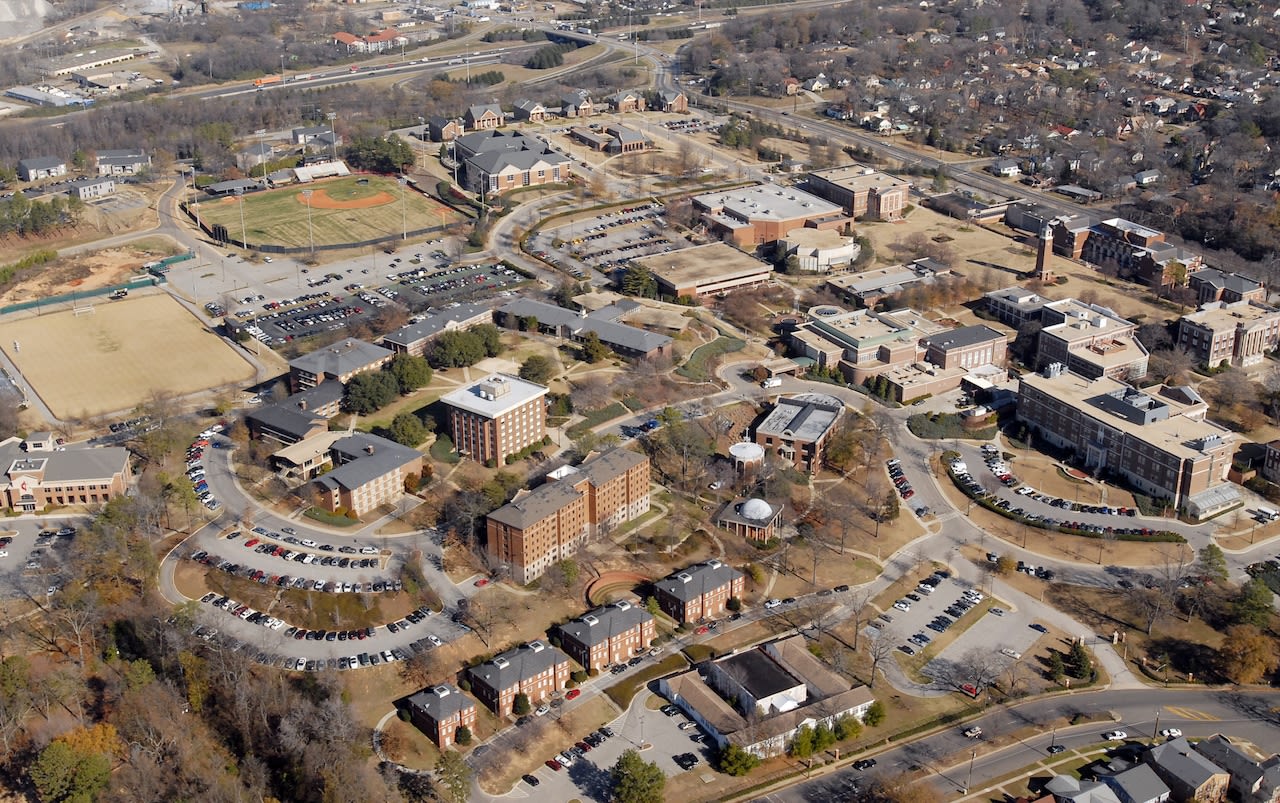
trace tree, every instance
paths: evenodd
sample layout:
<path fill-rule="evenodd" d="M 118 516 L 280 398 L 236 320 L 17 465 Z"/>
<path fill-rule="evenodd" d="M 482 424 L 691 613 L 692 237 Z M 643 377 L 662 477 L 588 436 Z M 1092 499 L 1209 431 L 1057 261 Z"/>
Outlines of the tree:
<path fill-rule="evenodd" d="M 44 749 L 30 768 L 29 775 L 44 803 L 90 803 L 105 789 L 110 778 L 111 762 L 107 755 L 100 753 L 81 753 L 63 740 L 55 740 Z"/>
<path fill-rule="evenodd" d="M 612 768 L 613 798 L 618 803 L 663 803 L 666 776 L 656 763 L 644 761 L 637 750 L 629 749 L 623 753 Z"/>
<path fill-rule="evenodd" d="M 1006 555 L 1002 555 L 997 559 L 996 566 L 996 573 L 1002 575 L 1011 575 L 1016 571 L 1017 565 L 1017 561 L 1013 558 Z"/>
<path fill-rule="evenodd" d="M 1275 671 L 1279 661 L 1275 641 L 1256 627 L 1249 625 L 1234 625 L 1227 630 L 1225 639 L 1217 654 L 1219 668 L 1223 675 L 1234 683 L 1247 684 L 1259 682 L 1269 674 Z"/>
<path fill-rule="evenodd" d="M 388 370 L 394 376 L 401 394 L 406 395 L 413 391 L 425 386 L 431 382 L 433 374 L 428 361 L 424 358 L 403 353 L 399 353 L 389 362 Z"/>
<path fill-rule="evenodd" d="M 875 727 L 881 724 L 884 720 L 886 716 L 886 711 L 884 705 L 881 701 L 877 700 L 870 705 L 863 717 L 863 722 L 868 726 Z"/>
<path fill-rule="evenodd" d="M 464 803 L 468 800 L 471 784 L 471 769 L 459 754 L 451 750 L 444 752 L 435 767 L 435 774 L 446 799 L 451 803 Z"/>
<path fill-rule="evenodd" d="M 583 357 L 586 362 L 594 364 L 608 358 L 611 353 L 610 349 L 602 342 L 598 334 L 591 330 L 583 339 L 581 345 Z"/>
<path fill-rule="evenodd" d="M 1234 607 L 1234 618 L 1237 623 L 1262 627 L 1266 625 L 1271 614 L 1272 606 L 1272 593 L 1263 580 L 1255 577 L 1248 580 L 1242 587 Z"/>
<path fill-rule="evenodd" d="M 837 740 L 842 741 L 858 738 L 861 734 L 862 730 L 862 724 L 857 718 L 850 715 L 845 715 L 838 718 L 835 723 L 834 733 Z"/>
<path fill-rule="evenodd" d="M 637 297 L 648 298 L 656 298 L 658 289 L 657 281 L 650 269 L 637 263 L 632 263 L 625 271 L 621 277 L 620 290 L 625 294 Z"/>
<path fill-rule="evenodd" d="M 388 430 L 388 437 L 395 442 L 408 447 L 415 447 L 426 439 L 428 429 L 414 412 L 404 412 L 396 415 Z"/>
<path fill-rule="evenodd" d="M 391 403 L 400 392 L 395 378 L 389 373 L 381 371 L 372 371 L 358 374 L 352 377 L 345 386 L 343 405 L 346 410 L 362 415 L 368 415 Z"/>
<path fill-rule="evenodd" d="M 528 714 L 531 709 L 531 704 L 528 695 L 524 693 L 519 693 L 514 697 L 512 712 L 517 716 L 522 716 Z"/>
<path fill-rule="evenodd" d="M 1049 657 L 1048 675 L 1055 682 L 1061 682 L 1066 673 L 1065 663 L 1061 653 L 1057 650 L 1051 650 Z"/>
<path fill-rule="evenodd" d="M 759 758 L 737 745 L 732 743 L 719 753 L 717 760 L 718 769 L 728 775 L 736 777 L 744 776 L 761 763 Z"/>
<path fill-rule="evenodd" d="M 1206 577 L 1219 584 L 1224 583 L 1229 579 L 1228 565 L 1224 554 L 1220 547 L 1210 542 L 1199 551 L 1195 571 L 1200 575 Z"/>
<path fill-rule="evenodd" d="M 1066 661 L 1072 676 L 1078 679 L 1086 679 L 1091 671 L 1091 660 L 1089 654 L 1082 641 L 1078 640 L 1072 644 L 1071 650 Z"/>
<path fill-rule="evenodd" d="M 459 745 L 466 746 L 471 743 L 473 736 L 471 730 L 466 726 L 460 726 L 456 731 L 455 736 L 455 740 Z"/>
<path fill-rule="evenodd" d="M 547 356 L 535 354 L 526 359 L 519 369 L 520 378 L 542 385 L 548 384 L 554 374 L 555 365 Z"/>
<path fill-rule="evenodd" d="M 814 730 L 808 724 L 797 729 L 788 748 L 788 754 L 795 758 L 803 760 L 812 756 L 816 750 Z"/>

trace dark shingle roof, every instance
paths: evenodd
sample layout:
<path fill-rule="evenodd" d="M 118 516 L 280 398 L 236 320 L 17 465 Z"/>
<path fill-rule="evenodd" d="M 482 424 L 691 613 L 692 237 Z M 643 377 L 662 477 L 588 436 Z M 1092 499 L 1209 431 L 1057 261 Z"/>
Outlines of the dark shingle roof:
<path fill-rule="evenodd" d="M 496 691 L 501 691 L 540 674 L 550 668 L 569 661 L 568 655 L 540 641 L 535 641 L 496 656 L 489 661 L 469 669 L 468 672 L 474 682 L 479 682 Z"/>
<path fill-rule="evenodd" d="M 654 586 L 670 596 L 685 602 L 702 596 L 709 592 L 731 583 L 743 575 L 739 572 L 715 559 L 704 563 L 696 564 L 674 573 L 656 583 Z"/>
<path fill-rule="evenodd" d="M 627 632 L 653 618 L 646 610 L 626 602 L 619 602 L 591 610 L 583 616 L 558 627 L 562 634 L 580 644 L 590 647 Z"/>

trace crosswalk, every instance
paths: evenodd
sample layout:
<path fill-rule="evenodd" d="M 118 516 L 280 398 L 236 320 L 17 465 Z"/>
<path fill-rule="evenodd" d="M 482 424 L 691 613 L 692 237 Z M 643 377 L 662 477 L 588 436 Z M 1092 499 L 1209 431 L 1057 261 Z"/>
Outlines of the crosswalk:
<path fill-rule="evenodd" d="M 1162 708 L 1166 712 L 1182 719 L 1200 721 L 1216 721 L 1220 718 L 1206 712 L 1195 709 L 1167 705 Z"/>

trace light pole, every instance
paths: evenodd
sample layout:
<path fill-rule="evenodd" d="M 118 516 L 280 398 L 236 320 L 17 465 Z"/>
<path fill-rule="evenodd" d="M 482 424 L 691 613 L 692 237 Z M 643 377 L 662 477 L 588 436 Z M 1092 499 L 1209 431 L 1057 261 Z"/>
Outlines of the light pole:
<path fill-rule="evenodd" d="M 331 143 L 331 159 L 336 162 L 336 134 L 335 132 L 334 121 L 337 116 L 335 112 L 329 112 L 326 116 L 330 123 Z"/>
<path fill-rule="evenodd" d="M 241 247 L 246 249 L 248 248 L 246 228 L 243 203 L 243 191 L 237 193 L 237 197 L 239 204 L 240 219 L 242 231 Z"/>
<path fill-rule="evenodd" d="M 405 205 L 405 187 L 407 182 L 405 177 L 402 175 L 398 177 L 398 182 L 400 186 L 400 203 L 402 214 L 402 241 L 407 239 L 407 215 Z"/>
<path fill-rule="evenodd" d="M 315 248 L 310 199 L 312 194 L 311 190 L 307 189 L 302 191 L 302 195 L 306 201 L 308 216 L 308 226 L 310 245 L 311 259 L 314 263 L 315 257 Z"/>
<path fill-rule="evenodd" d="M 971 753 L 971 760 L 969 764 L 968 777 L 965 788 L 966 794 L 971 786 L 974 761 L 976 760 L 976 748 Z"/>

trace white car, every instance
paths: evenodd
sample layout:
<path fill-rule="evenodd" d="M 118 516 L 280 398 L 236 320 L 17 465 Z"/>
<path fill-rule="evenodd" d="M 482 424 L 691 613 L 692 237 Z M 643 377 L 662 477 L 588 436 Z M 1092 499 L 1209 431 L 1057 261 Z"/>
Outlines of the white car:
<path fill-rule="evenodd" d="M 1174 739 L 1182 737 L 1183 735 L 1182 731 L 1177 728 L 1168 728 L 1160 731 L 1161 736 L 1167 739 Z"/>
<path fill-rule="evenodd" d="M 779 607 L 782 604 L 780 599 L 772 598 L 774 599 L 770 599 L 763 604 L 766 609 L 771 609 Z"/>
<path fill-rule="evenodd" d="M 9 556 L 9 552 L 6 550 L 0 550 L 0 558 L 6 558 Z"/>
<path fill-rule="evenodd" d="M 909 611 L 911 607 L 909 603 L 903 600 L 899 600 L 893 604 L 894 608 L 899 610 L 905 612 Z"/>
<path fill-rule="evenodd" d="M 533 713 L 537 716 L 544 716 L 550 712 L 550 707 L 544 704 L 538 707 Z"/>
<path fill-rule="evenodd" d="M 1115 730 L 1103 734 L 1104 740 L 1123 740 L 1128 738 L 1127 732 L 1120 730 Z"/>
<path fill-rule="evenodd" d="M 1021 653 L 1018 652 L 1009 648 L 1004 648 L 1000 650 L 1001 654 L 1014 659 L 1017 660 L 1021 658 Z"/>
<path fill-rule="evenodd" d="M 439 647 L 443 645 L 443 641 L 433 634 L 427 635 L 427 640 L 436 647 Z"/>
<path fill-rule="evenodd" d="M 308 539 L 304 539 L 300 542 L 303 546 L 313 548 L 317 546 L 317 544 L 314 540 Z"/>

